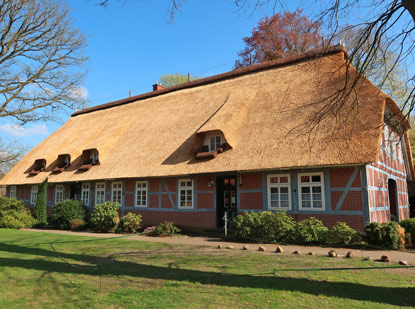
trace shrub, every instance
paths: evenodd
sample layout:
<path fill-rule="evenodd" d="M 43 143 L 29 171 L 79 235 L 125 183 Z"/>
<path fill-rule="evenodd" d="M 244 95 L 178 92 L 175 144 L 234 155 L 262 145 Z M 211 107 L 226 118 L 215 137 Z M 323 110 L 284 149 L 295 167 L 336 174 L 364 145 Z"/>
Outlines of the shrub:
<path fill-rule="evenodd" d="M 13 198 L 0 197 L 0 228 L 13 228 L 17 229 L 22 228 L 28 228 L 32 227 L 38 222 L 33 218 L 29 209 L 25 207 L 24 203 Z"/>
<path fill-rule="evenodd" d="M 167 221 L 164 222 L 159 224 L 155 229 L 153 233 L 154 236 L 164 237 L 168 236 L 172 236 L 182 231 L 171 222 Z"/>
<path fill-rule="evenodd" d="M 396 249 L 401 248 L 404 243 L 404 238 L 405 236 L 404 229 L 400 227 L 398 223 L 390 221 L 382 224 L 374 222 L 367 224 L 365 228 L 366 238 L 369 244 L 380 246 L 391 249 Z"/>
<path fill-rule="evenodd" d="M 408 218 L 410 219 L 406 219 L 402 220 L 399 224 L 405 229 L 405 234 L 409 235 L 406 237 L 409 239 L 409 243 L 412 241 L 410 240 L 415 240 L 415 218 Z"/>
<path fill-rule="evenodd" d="M 361 234 L 348 226 L 345 222 L 338 222 L 332 229 L 327 232 L 326 237 L 326 244 L 331 245 L 347 245 L 361 242 Z"/>
<path fill-rule="evenodd" d="M 138 214 L 134 214 L 130 212 L 129 212 L 121 218 L 121 224 L 123 232 L 130 233 L 135 233 L 141 228 L 142 216 Z"/>
<path fill-rule="evenodd" d="M 64 200 L 66 201 L 60 202 L 52 207 L 51 223 L 53 223 L 57 228 L 62 229 L 72 229 L 70 222 L 72 220 L 80 220 L 84 221 L 86 217 L 87 211 L 82 202 L 77 200 Z"/>
<path fill-rule="evenodd" d="M 115 232 L 120 222 L 118 211 L 119 204 L 115 202 L 110 202 L 108 201 L 100 205 L 96 205 L 91 215 L 91 222 L 95 230 L 99 232 Z"/>
<path fill-rule="evenodd" d="M 295 224 L 294 220 L 284 212 L 279 212 L 273 213 L 269 211 L 262 212 L 252 212 L 250 213 L 246 212 L 242 215 L 236 216 L 231 223 L 230 227 L 233 235 L 236 239 L 243 241 L 266 242 L 286 242 L 292 240 Z"/>
<path fill-rule="evenodd" d="M 319 244 L 324 243 L 328 230 L 323 224 L 322 221 L 312 217 L 304 220 L 298 223 L 295 230 L 295 237 L 297 242 L 301 244 Z"/>
<path fill-rule="evenodd" d="M 34 216 L 40 225 L 46 225 L 47 223 L 46 200 L 46 192 L 48 184 L 48 179 L 46 178 L 39 187 L 38 192 L 36 203 L 34 211 Z"/>
<path fill-rule="evenodd" d="M 69 221 L 69 226 L 72 231 L 74 231 L 82 229 L 83 226 L 84 228 L 86 221 L 82 219 L 73 219 Z"/>

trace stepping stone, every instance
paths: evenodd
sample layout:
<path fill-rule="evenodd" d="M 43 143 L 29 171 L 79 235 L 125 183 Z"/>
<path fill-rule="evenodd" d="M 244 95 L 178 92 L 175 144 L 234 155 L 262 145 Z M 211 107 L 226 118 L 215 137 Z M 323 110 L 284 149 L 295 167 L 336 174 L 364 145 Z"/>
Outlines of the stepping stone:
<path fill-rule="evenodd" d="M 346 258 L 353 258 L 354 256 L 353 251 L 349 251 L 348 253 L 347 251 Z"/>
<path fill-rule="evenodd" d="M 292 254 L 299 254 L 299 251 L 293 251 Z"/>
<path fill-rule="evenodd" d="M 249 246 L 248 245 L 244 245 L 242 249 L 243 250 L 248 250 L 249 248 Z"/>
<path fill-rule="evenodd" d="M 389 256 L 385 255 L 382 255 L 381 258 L 381 262 L 390 262 L 390 260 Z"/>
<path fill-rule="evenodd" d="M 225 248 L 227 249 L 234 249 L 234 247 L 230 245 Z"/>
<path fill-rule="evenodd" d="M 364 257 L 363 259 L 364 261 L 368 261 L 372 259 L 369 255 L 368 257 Z"/>
<path fill-rule="evenodd" d="M 312 252 L 308 252 L 307 255 L 314 256 L 315 254 L 315 253 L 311 251 Z"/>
<path fill-rule="evenodd" d="M 275 252 L 278 253 L 283 253 L 284 251 L 282 247 L 281 246 L 277 246 Z"/>
<path fill-rule="evenodd" d="M 335 250 L 331 250 L 328 252 L 328 256 L 331 257 L 337 257 L 337 252 Z"/>
<path fill-rule="evenodd" d="M 260 251 L 265 252 L 266 250 L 266 248 L 262 246 L 261 245 L 258 249 L 258 251 Z"/>
<path fill-rule="evenodd" d="M 218 245 L 217 247 L 218 249 L 222 249 L 224 247 L 222 245 Z"/>
<path fill-rule="evenodd" d="M 408 266 L 408 262 L 405 260 L 400 260 L 399 262 L 399 266 L 400 265 Z"/>

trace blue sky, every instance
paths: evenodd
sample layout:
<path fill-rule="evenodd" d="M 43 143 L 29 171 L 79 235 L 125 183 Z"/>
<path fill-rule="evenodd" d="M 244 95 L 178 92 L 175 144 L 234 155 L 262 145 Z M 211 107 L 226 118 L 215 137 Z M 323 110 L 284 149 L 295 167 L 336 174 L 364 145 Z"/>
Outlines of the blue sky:
<path fill-rule="evenodd" d="M 86 53 L 90 60 L 87 64 L 88 74 L 84 85 L 88 106 L 93 106 L 128 97 L 130 89 L 133 96 L 150 91 L 162 74 L 179 73 L 208 76 L 217 74 L 231 70 L 239 52 L 243 47 L 242 37 L 249 35 L 259 19 L 266 14 L 272 14 L 272 8 L 259 10 L 252 14 L 238 14 L 232 1 L 214 0 L 204 1 L 196 0 L 188 1 L 181 9 L 173 23 L 169 23 L 168 0 L 130 0 L 125 2 L 114 0 L 106 7 L 97 6 L 95 0 L 77 0 L 68 2 L 75 25 L 88 38 L 88 47 Z M 35 146 L 52 133 L 69 118 L 69 115 L 61 115 L 62 123 L 49 122 L 29 123 L 22 128 L 12 123 L 10 119 L 4 120 L 0 123 L 0 135 L 11 138 L 30 147 Z"/>

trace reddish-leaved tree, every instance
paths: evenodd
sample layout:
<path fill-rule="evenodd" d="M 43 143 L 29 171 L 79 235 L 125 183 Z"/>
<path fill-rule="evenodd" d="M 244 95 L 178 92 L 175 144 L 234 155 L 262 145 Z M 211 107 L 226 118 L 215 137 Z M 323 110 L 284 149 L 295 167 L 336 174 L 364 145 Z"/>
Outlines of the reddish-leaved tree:
<path fill-rule="evenodd" d="M 298 10 L 294 12 L 285 11 L 283 14 L 276 14 L 271 17 L 266 16 L 259 21 L 258 26 L 253 29 L 251 36 L 242 38 L 246 45 L 244 49 L 238 53 L 239 59 L 235 61 L 235 68 L 239 68 L 247 66 L 294 55 L 299 53 L 303 53 L 316 48 L 322 48 L 324 41 L 321 32 L 321 24 L 313 21 L 302 15 L 302 10 Z"/>

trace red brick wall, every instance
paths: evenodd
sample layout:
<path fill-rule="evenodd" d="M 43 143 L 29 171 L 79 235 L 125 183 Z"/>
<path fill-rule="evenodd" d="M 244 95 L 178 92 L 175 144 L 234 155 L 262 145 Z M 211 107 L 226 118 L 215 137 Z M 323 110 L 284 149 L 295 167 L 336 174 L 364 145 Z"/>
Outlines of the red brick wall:
<path fill-rule="evenodd" d="M 314 217 L 322 221 L 325 226 L 330 227 L 334 226 L 337 222 L 346 222 L 351 228 L 362 231 L 364 230 L 364 226 L 365 224 L 363 215 L 340 215 L 324 214 L 320 214 L 316 213 L 315 215 L 309 215 L 299 214 L 292 216 L 298 221 L 300 221 L 306 219 L 310 217 Z"/>
<path fill-rule="evenodd" d="M 172 221 L 178 226 L 182 228 L 212 229 L 216 229 L 216 212 L 207 212 L 167 211 L 148 211 L 132 210 L 131 212 L 137 213 L 142 215 L 143 220 L 142 225 L 147 226 L 156 225 L 165 221 Z"/>
<path fill-rule="evenodd" d="M 197 208 L 200 209 L 214 209 L 214 193 L 199 193 L 197 197 Z"/>
<path fill-rule="evenodd" d="M 241 182 L 240 189 L 244 190 L 257 189 L 262 189 L 262 173 L 243 173 L 241 177 Z"/>
<path fill-rule="evenodd" d="M 263 196 L 262 192 L 252 192 L 242 193 L 241 191 L 240 196 L 240 209 L 242 210 L 257 209 L 262 209 L 264 208 L 263 203 Z"/>

